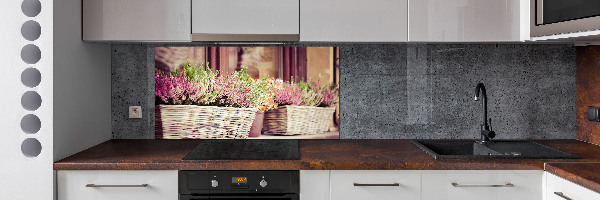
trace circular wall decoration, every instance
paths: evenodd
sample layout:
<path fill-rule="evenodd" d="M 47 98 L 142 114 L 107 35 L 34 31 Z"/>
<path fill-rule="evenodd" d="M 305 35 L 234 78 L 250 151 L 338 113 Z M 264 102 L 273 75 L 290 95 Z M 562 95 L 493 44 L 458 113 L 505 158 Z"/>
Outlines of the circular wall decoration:
<path fill-rule="evenodd" d="M 24 85 L 31 88 L 35 87 L 39 85 L 41 81 L 41 75 L 40 71 L 34 68 L 28 68 L 24 70 L 21 75 L 21 80 Z"/>
<path fill-rule="evenodd" d="M 41 33 L 41 27 L 39 23 L 35 21 L 31 20 L 29 20 L 22 25 L 21 29 L 21 33 L 24 38 L 29 41 L 33 41 L 38 39 L 40 37 Z"/>
<path fill-rule="evenodd" d="M 24 0 L 22 3 L 21 7 L 22 11 L 26 16 L 30 17 L 34 17 L 38 15 L 41 11 L 41 2 L 38 0 Z"/>
<path fill-rule="evenodd" d="M 37 21 L 29 20 L 22 24 L 21 29 L 21 34 L 24 39 L 28 41 L 34 41 L 39 39 L 41 35 L 41 26 Z M 28 134 L 35 134 L 41 130 L 41 121 L 39 117 L 33 114 L 27 114 L 21 119 L 20 126 L 23 131 Z M 21 98 L 21 103 L 24 109 L 30 111 L 34 111 L 40 108 L 42 101 L 41 95 L 34 91 L 26 91 Z M 39 47 L 33 44 L 26 44 L 21 50 L 21 59 L 28 64 L 35 64 L 39 62 L 41 58 L 41 51 Z M 36 157 L 41 153 L 42 147 L 41 143 L 36 138 L 26 138 L 21 145 L 21 152 L 27 157 Z M 26 68 L 21 75 L 21 82 L 26 86 L 31 88 L 36 87 L 41 83 L 41 75 L 40 71 L 34 68 Z M 35 17 L 39 15 L 41 11 L 41 4 L 40 0 L 22 0 L 21 9 L 24 15 L 28 17 Z"/>
<path fill-rule="evenodd" d="M 41 58 L 41 51 L 38 46 L 31 44 L 27 44 L 29 45 L 24 46 L 21 51 L 21 57 L 24 62 L 28 64 L 34 64 L 38 62 Z"/>
<path fill-rule="evenodd" d="M 20 124 L 23 131 L 28 134 L 34 134 L 38 132 L 41 128 L 41 122 L 39 118 L 35 115 L 31 114 L 27 114 L 29 115 L 24 116 L 21 121 L 21 124 Z"/>
<path fill-rule="evenodd" d="M 22 153 L 27 157 L 37 157 L 41 152 L 42 148 L 41 144 L 37 139 L 33 138 L 27 138 L 22 142 L 21 149 Z"/>
<path fill-rule="evenodd" d="M 25 93 L 24 93 L 21 99 L 21 103 L 23 107 L 24 108 L 29 111 L 33 111 L 38 109 L 41 105 L 42 101 L 41 97 L 37 92 L 33 91 L 29 91 Z"/>

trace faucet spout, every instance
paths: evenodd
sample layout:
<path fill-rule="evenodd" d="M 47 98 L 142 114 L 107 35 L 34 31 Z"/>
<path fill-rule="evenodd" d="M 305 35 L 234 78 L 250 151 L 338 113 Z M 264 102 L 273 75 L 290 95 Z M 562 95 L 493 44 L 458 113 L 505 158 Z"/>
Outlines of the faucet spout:
<path fill-rule="evenodd" d="M 481 98 L 483 112 L 482 113 L 482 118 L 483 120 L 481 126 L 481 142 L 487 142 L 491 139 L 495 137 L 495 132 L 491 130 L 489 124 L 488 125 L 487 110 L 487 96 L 485 87 L 483 83 L 478 83 L 476 87 L 475 95 L 474 100 L 478 102 Z"/>
<path fill-rule="evenodd" d="M 487 98 L 486 89 L 483 83 L 478 83 L 476 87 L 476 91 L 474 99 L 476 101 L 480 101 L 478 100 L 482 99 L 482 104 L 483 112 L 482 114 L 483 120 L 482 127 L 483 125 L 485 129 L 486 128 L 488 127 L 487 122 Z M 481 98 L 480 96 L 481 93 Z"/>

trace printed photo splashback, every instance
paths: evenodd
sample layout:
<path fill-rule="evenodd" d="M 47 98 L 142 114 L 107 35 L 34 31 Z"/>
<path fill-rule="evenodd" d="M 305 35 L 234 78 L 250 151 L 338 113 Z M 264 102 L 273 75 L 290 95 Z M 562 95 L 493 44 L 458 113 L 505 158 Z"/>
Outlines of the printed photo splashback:
<path fill-rule="evenodd" d="M 155 47 L 155 139 L 339 139 L 339 47 L 211 47 L 199 46 L 197 47 Z"/>

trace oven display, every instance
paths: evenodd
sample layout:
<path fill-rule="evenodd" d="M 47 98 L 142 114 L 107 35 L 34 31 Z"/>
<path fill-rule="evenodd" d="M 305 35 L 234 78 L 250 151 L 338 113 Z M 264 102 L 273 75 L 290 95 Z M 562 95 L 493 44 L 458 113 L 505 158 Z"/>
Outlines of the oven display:
<path fill-rule="evenodd" d="M 235 184 L 246 184 L 247 182 L 247 177 L 232 177 L 232 183 Z"/>

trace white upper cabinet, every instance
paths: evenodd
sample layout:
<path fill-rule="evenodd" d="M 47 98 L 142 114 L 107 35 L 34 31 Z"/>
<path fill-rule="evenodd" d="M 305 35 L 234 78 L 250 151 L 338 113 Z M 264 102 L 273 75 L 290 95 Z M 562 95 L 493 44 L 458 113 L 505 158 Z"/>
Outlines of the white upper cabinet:
<path fill-rule="evenodd" d="M 300 0 L 192 0 L 192 40 L 197 41 L 298 41 L 300 26 Z"/>
<path fill-rule="evenodd" d="M 409 5 L 409 41 L 422 42 L 473 42 L 496 41 L 522 41 L 530 39 L 530 6 L 528 0 L 410 0 Z"/>
<path fill-rule="evenodd" d="M 408 38 L 408 18 L 408 0 L 306 0 L 302 0 L 300 6 L 300 41 L 328 41 L 351 42 L 405 42 Z"/>
<path fill-rule="evenodd" d="M 190 0 L 83 0 L 83 41 L 190 41 L 191 26 Z"/>
<path fill-rule="evenodd" d="M 345 0 L 125 0 L 83 0 L 83 40 L 88 41 L 293 41 L 316 42 L 492 42 L 530 40 L 530 0 Z"/>

